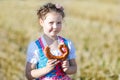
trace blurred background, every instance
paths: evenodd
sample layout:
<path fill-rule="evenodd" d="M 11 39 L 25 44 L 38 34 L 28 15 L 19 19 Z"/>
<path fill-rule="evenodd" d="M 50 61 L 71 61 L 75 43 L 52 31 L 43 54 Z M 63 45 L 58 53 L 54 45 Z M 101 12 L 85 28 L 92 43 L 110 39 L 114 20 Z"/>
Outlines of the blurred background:
<path fill-rule="evenodd" d="M 40 6 L 48 2 L 60 3 L 64 8 L 65 10 L 66 16 L 64 19 L 64 26 L 62 31 L 60 34 L 65 37 L 71 40 L 74 44 L 75 45 L 77 58 L 76 59 L 78 67 L 77 73 L 73 75 L 69 76 L 74 80 L 120 80 L 120 0 L 0 0 L 0 80 L 26 80 L 25 75 L 26 52 L 29 42 L 35 40 L 41 35 L 42 31 L 42 30 L 38 23 L 38 19 L 36 13 Z"/>

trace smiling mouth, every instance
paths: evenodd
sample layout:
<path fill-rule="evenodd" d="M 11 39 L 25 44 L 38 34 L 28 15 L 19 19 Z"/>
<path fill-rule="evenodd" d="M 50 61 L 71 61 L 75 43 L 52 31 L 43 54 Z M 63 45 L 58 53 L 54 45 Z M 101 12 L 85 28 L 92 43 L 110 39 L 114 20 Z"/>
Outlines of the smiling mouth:
<path fill-rule="evenodd" d="M 54 31 L 52 32 L 56 32 L 58 31 Z"/>

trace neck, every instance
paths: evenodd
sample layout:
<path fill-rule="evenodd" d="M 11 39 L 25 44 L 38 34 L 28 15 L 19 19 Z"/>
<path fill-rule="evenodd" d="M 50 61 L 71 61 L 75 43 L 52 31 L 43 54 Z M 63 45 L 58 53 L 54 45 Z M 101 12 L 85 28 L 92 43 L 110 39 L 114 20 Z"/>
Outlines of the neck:
<path fill-rule="evenodd" d="M 47 44 L 49 45 L 53 44 L 57 42 L 57 36 L 53 37 L 50 37 L 45 34 L 43 36 L 46 41 Z"/>

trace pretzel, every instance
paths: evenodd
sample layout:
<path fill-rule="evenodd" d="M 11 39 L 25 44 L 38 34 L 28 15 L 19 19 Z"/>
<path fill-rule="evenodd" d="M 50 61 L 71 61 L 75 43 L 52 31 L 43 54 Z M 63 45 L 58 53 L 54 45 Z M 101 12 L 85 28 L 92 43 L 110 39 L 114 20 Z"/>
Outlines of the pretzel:
<path fill-rule="evenodd" d="M 64 44 L 60 44 L 58 47 L 58 48 L 62 54 L 61 56 L 56 56 L 51 54 L 53 53 L 50 52 L 50 49 L 47 45 L 44 49 L 44 52 L 46 56 L 48 59 L 52 59 L 65 60 L 67 57 L 69 53 L 69 51 L 68 47 Z M 64 49 L 64 50 L 63 51 L 63 49 Z"/>

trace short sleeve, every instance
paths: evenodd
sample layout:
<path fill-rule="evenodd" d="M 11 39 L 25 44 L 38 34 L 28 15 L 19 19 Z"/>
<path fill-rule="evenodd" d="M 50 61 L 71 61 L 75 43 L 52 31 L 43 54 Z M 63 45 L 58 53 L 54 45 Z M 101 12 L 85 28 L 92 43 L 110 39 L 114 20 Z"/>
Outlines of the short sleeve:
<path fill-rule="evenodd" d="M 76 56 L 75 51 L 76 51 L 74 46 L 72 42 L 69 40 L 68 41 L 68 45 L 70 52 L 68 58 L 68 59 L 72 59 L 76 58 Z"/>
<path fill-rule="evenodd" d="M 36 64 L 38 60 L 38 58 L 36 54 L 38 53 L 37 44 L 36 46 L 35 42 L 31 42 L 28 46 L 27 51 L 27 62 L 33 63 Z"/>

